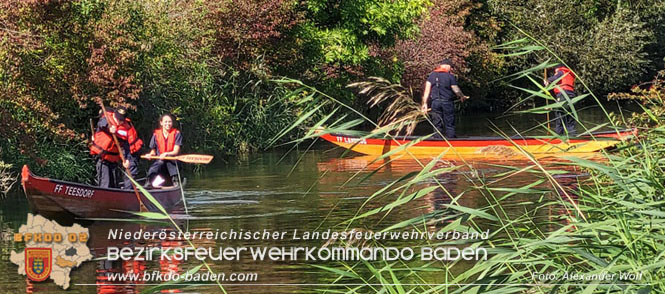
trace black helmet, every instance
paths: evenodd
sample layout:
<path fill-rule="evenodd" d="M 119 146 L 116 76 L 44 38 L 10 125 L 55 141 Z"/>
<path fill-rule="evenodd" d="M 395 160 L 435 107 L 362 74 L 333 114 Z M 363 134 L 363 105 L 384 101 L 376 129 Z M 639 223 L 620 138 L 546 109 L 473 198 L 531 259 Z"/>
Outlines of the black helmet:
<path fill-rule="evenodd" d="M 451 65 L 452 67 L 452 61 L 448 58 L 446 58 L 440 61 L 441 66 L 442 65 Z"/>
<path fill-rule="evenodd" d="M 127 110 L 126 107 L 122 106 L 120 106 L 116 108 L 114 112 L 115 118 L 119 121 L 124 121 L 125 119 L 126 114 Z"/>

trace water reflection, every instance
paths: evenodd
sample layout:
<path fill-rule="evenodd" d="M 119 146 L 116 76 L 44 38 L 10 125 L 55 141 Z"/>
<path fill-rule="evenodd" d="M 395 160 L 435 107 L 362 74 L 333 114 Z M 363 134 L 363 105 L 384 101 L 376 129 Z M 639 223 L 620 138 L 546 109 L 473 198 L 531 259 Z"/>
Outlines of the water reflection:
<path fill-rule="evenodd" d="M 434 159 L 420 159 L 420 162 L 408 159 L 380 160 L 367 156 L 338 158 L 339 153 L 316 152 L 291 154 L 285 157 L 279 152 L 263 154 L 238 163 L 208 168 L 200 174 L 187 174 L 190 183 L 185 192 L 190 214 L 186 215 L 181 211 L 175 211 L 174 216 L 182 227 L 187 227 L 190 232 L 200 231 L 259 230 L 285 231 L 346 230 L 345 221 L 357 215 L 361 206 L 363 211 L 384 206 L 395 198 L 378 197 L 367 201 L 375 192 L 402 177 L 420 170 Z M 413 186 L 411 191 L 433 186 L 437 189 L 386 214 L 382 213 L 354 223 L 355 227 L 376 231 L 408 219 L 430 214 L 434 216 L 427 224 L 427 230 L 438 231 L 463 214 L 450 208 L 451 204 L 472 208 L 485 207 L 492 198 L 488 190 L 476 188 L 483 182 L 490 183 L 492 187 L 521 187 L 539 180 L 537 175 L 526 172 L 504 179 L 495 176 L 510 170 L 502 165 L 528 166 L 531 162 L 461 162 L 440 160 L 434 163 L 434 170 L 443 168 L 448 170 Z M 108 280 L 108 274 L 183 273 L 200 264 L 195 259 L 185 262 L 161 261 L 157 258 L 151 261 L 103 261 L 88 262 L 71 272 L 72 285 L 67 293 L 137 293 L 151 286 L 143 282 L 112 282 Z M 312 264 L 333 266 L 337 263 L 290 261 L 255 261 L 245 258 L 238 261 L 223 261 L 210 263 L 215 273 L 257 272 L 259 284 L 330 284 L 337 275 L 326 274 L 313 268 Z M 146 225 L 124 222 L 94 222 L 86 225 L 91 235 L 88 245 L 96 258 L 105 256 L 108 247 L 178 247 L 185 246 L 182 240 L 115 240 L 109 237 L 109 230 L 148 231 L 165 229 L 169 224 L 152 224 Z M 16 273 L 17 267 L 8 261 L 10 250 L 23 250 L 10 240 L 3 238 L 0 271 L 0 293 L 51 293 L 62 290 L 51 282 L 33 283 Z M 0 228 L 10 235 L 26 222 L 28 207 L 23 195 L 14 195 L 0 201 Z M 525 208 L 536 208 L 540 199 L 552 200 L 554 196 L 546 181 L 537 187 L 551 193 L 522 193 L 501 201 L 511 216 L 521 216 Z M 322 246 L 326 240 L 287 240 L 268 241 L 198 240 L 195 245 L 204 247 L 237 246 Z M 228 285 L 224 288 L 230 293 L 314 293 L 319 287 L 297 285 L 287 286 L 238 286 Z M 198 286 L 192 288 L 167 290 L 174 294 L 180 291 L 200 293 L 219 293 L 217 286 Z M 531 217 L 535 223 L 562 214 L 564 210 L 554 211 L 541 211 Z M 557 177 L 562 186 L 573 190 L 577 179 Z M 497 224 L 478 218 L 480 228 L 487 228 Z M 491 191 L 497 199 L 507 195 L 506 191 Z"/>
<path fill-rule="evenodd" d="M 560 157 L 550 157 L 538 160 L 538 165 L 528 160 L 512 160 L 500 159 L 476 161 L 451 161 L 439 159 L 431 170 L 451 169 L 418 183 L 416 190 L 434 186 L 439 187 L 420 199 L 413 200 L 406 211 L 400 212 L 403 217 L 417 217 L 422 214 L 430 214 L 430 230 L 437 230 L 464 214 L 459 211 L 449 208 L 450 204 L 475 209 L 484 208 L 493 203 L 499 202 L 506 207 L 506 217 L 517 218 L 525 211 L 539 211 L 531 216 L 533 225 L 539 223 L 538 218 L 543 217 L 547 219 L 565 213 L 572 216 L 576 213 L 566 205 L 548 206 L 549 211 L 544 212 L 537 209 L 540 204 L 546 201 L 562 201 L 576 204 L 577 198 L 576 193 L 579 179 L 587 176 L 573 166 L 560 164 L 565 161 Z M 371 156 L 359 156 L 344 158 L 333 158 L 318 164 L 319 172 L 326 172 L 330 177 L 326 180 L 337 184 L 350 172 L 356 180 L 371 174 L 372 179 L 368 184 L 377 183 L 388 184 L 397 179 L 410 173 L 417 172 L 436 159 L 430 158 L 409 159 L 408 157 L 378 160 Z M 550 171 L 557 170 L 553 178 L 556 184 L 552 184 L 541 172 L 541 168 Z M 510 196 L 510 189 L 520 189 L 528 185 L 531 193 L 517 192 Z M 486 220 L 476 219 L 477 224 L 491 225 Z M 593 158 L 598 161 L 602 158 L 595 154 Z M 367 190 L 374 191 L 380 187 L 374 187 Z M 412 210 L 419 206 L 422 210 Z M 592 154 L 585 154 L 586 158 Z M 370 204 L 368 208 L 375 208 Z M 532 185 L 537 182 L 541 184 Z M 552 211 L 557 207 L 557 211 Z"/>
<path fill-rule="evenodd" d="M 176 259 L 160 259 L 159 263 L 160 265 L 160 274 L 164 277 L 171 277 L 182 274 L 181 264 L 182 262 Z M 170 248 L 183 247 L 184 241 L 173 241 L 161 240 L 161 248 Z M 166 289 L 159 291 L 162 293 L 182 293 L 181 289 Z"/>
<path fill-rule="evenodd" d="M 108 278 L 112 275 L 138 273 L 146 268 L 144 262 L 134 261 L 112 261 L 102 260 L 97 262 L 96 281 L 97 293 L 101 294 L 122 293 L 138 293 L 137 291 L 136 284 L 141 283 L 141 281 L 132 282 L 111 280 Z"/>
<path fill-rule="evenodd" d="M 438 221 L 432 224 L 430 222 L 430 231 L 434 231 L 439 227 L 444 226 L 445 224 L 453 222 L 457 214 L 455 211 L 448 209 L 448 207 L 460 192 L 457 187 L 460 180 L 466 182 L 461 173 L 447 172 L 436 177 L 436 184 L 439 188 L 427 194 L 422 200 L 429 204 L 424 206 L 425 213 L 435 214 Z"/>

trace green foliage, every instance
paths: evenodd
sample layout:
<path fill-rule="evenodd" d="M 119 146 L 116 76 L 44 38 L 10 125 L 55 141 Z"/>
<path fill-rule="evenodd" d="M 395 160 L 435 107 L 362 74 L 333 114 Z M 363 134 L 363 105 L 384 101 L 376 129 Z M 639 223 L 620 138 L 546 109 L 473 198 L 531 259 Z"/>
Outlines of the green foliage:
<path fill-rule="evenodd" d="M 622 121 L 623 117 L 614 117 L 615 121 L 637 127 L 644 128 L 649 128 L 659 126 L 665 119 L 665 70 L 661 70 L 654 79 L 654 80 L 648 83 L 644 83 L 638 86 L 634 86 L 629 93 L 612 93 L 607 97 L 611 100 L 627 100 L 635 102 L 639 104 L 643 111 L 641 112 L 634 112 L 630 118 L 626 121 Z"/>
<path fill-rule="evenodd" d="M 2 124 L 6 128 L 3 132 L 3 138 L 0 142 L 0 160 L 12 163 L 15 170 L 25 164 L 30 165 L 31 169 L 39 174 L 48 174 L 65 180 L 85 182 L 90 182 L 93 169 L 92 161 L 86 151 L 86 141 L 66 131 L 64 125 L 52 125 L 42 117 L 42 113 L 36 112 L 43 107 L 34 108 L 35 105 L 30 105 L 22 96 L 14 100 L 0 99 L 0 113 Z"/>
<path fill-rule="evenodd" d="M 631 11 L 635 11 L 646 24 L 646 28 L 653 32 L 654 37 L 652 42 L 646 47 L 646 52 L 649 53 L 647 57 L 650 61 L 652 65 L 650 68 L 649 74 L 655 74 L 655 70 L 665 67 L 665 46 L 661 45 L 665 43 L 665 1 L 643 0 L 639 0 L 637 1 L 623 1 L 619 4 L 625 5 Z"/>
<path fill-rule="evenodd" d="M 417 97 L 422 96 L 423 82 L 441 59 L 448 58 L 454 62 L 453 70 L 465 92 L 473 95 L 472 104 L 487 99 L 492 90 L 485 86 L 490 82 L 498 78 L 502 68 L 502 61 L 497 54 L 491 51 L 490 47 L 493 42 L 492 36 L 499 30 L 494 26 L 495 18 L 480 5 L 469 0 L 457 0 L 453 1 L 435 0 L 430 8 L 426 17 L 422 17 L 418 22 L 420 34 L 414 38 L 398 41 L 395 47 L 389 49 L 384 55 L 395 56 L 403 66 L 401 79 L 396 80 L 406 87 L 412 89 Z M 473 13 L 483 15 L 482 19 Z"/>
<path fill-rule="evenodd" d="M 336 28 L 324 30 L 320 30 L 316 28 L 309 27 L 313 32 L 307 32 L 307 38 L 311 40 L 316 40 L 323 56 L 323 63 L 334 63 L 338 62 L 346 64 L 359 64 L 363 61 L 369 58 L 369 49 L 367 45 L 361 42 L 357 35 L 353 34 L 352 30 L 344 28 Z"/>
<path fill-rule="evenodd" d="M 511 22 L 542 38 L 564 59 L 574 61 L 572 68 L 587 80 L 592 88 L 607 91 L 621 88 L 640 79 L 644 71 L 663 58 L 663 4 L 656 1 L 613 2 L 609 0 L 572 2 L 530 1 L 522 6 L 520 2 L 460 0 L 451 1 L 401 0 L 361 1 L 293 0 L 185 1 L 28 1 L 0 0 L 0 99 L 1 143 L 4 147 L 1 157 L 17 167 L 25 162 L 50 167 L 43 171 L 50 175 L 90 178 L 85 145 L 89 134 L 89 118 L 97 118 L 99 97 L 109 106 L 125 105 L 134 111 L 129 113 L 144 141 L 148 140 L 160 114 L 173 112 L 185 137 L 185 150 L 230 154 L 264 148 L 266 140 L 293 122 L 306 109 L 288 98 L 290 85 L 274 85 L 267 81 L 278 75 L 300 79 L 336 97 L 360 113 L 378 115 L 368 109 L 362 96 L 358 98 L 344 86 L 369 76 L 380 76 L 393 83 L 400 82 L 418 92 L 426 74 L 440 57 L 453 57 L 463 89 L 480 99 L 472 99 L 478 108 L 509 105 L 519 98 L 507 95 L 503 83 L 489 83 L 509 67 L 520 68 L 542 61 L 533 56 L 503 57 L 490 50 L 498 41 L 518 35 Z M 59 170 L 46 162 L 83 166 L 81 174 Z"/>
<path fill-rule="evenodd" d="M 305 55 L 294 68 L 284 73 L 288 76 L 313 82 L 342 95 L 349 95 L 349 92 L 342 93 L 334 88 L 340 89 L 350 82 L 356 81 L 359 76 L 368 75 L 380 75 L 394 80 L 399 78 L 401 69 L 395 66 L 395 62 L 386 63 L 377 52 L 384 48 L 391 48 L 399 40 L 416 37 L 419 32 L 417 20 L 426 16 L 431 3 L 427 0 L 369 1 L 341 1 L 314 0 L 306 1 L 304 7 L 306 19 L 292 31 L 300 50 Z"/>
<path fill-rule="evenodd" d="M 323 52 L 327 51 L 327 45 L 338 45 L 344 47 L 348 47 L 351 52 L 362 52 L 366 50 L 357 50 L 373 42 L 377 42 L 383 45 L 392 45 L 397 39 L 412 37 L 418 32 L 418 28 L 414 21 L 426 13 L 430 2 L 425 0 L 370 1 L 366 0 L 358 1 L 345 1 L 311 0 L 306 2 L 307 11 L 311 16 L 311 22 L 319 34 L 326 35 L 330 34 L 340 36 L 326 39 L 338 40 L 342 43 L 324 43 Z M 359 42 L 344 43 L 352 40 L 358 40 Z M 344 61 L 344 58 L 330 61 Z M 364 56 L 359 56 L 362 60 Z"/>
<path fill-rule="evenodd" d="M 44 4 L 6 1 L 1 18 L 10 20 L 11 30 L 1 31 L 5 41 L 16 37 L 15 32 L 20 32 L 18 41 L 0 43 L 0 55 L 5 57 L 0 68 L 2 129 L 2 158 L 19 166 L 28 163 L 35 172 L 64 179 L 86 181 L 94 171 L 86 146 L 90 131 L 89 119 L 96 119 L 99 107 L 96 100 L 101 97 L 107 106 L 125 105 L 137 111 L 129 114 L 144 141 L 148 141 L 162 113 L 175 113 L 185 138 L 186 150 L 228 154 L 251 151 L 264 147 L 264 142 L 289 121 L 298 109 L 278 98 L 284 91 L 265 82 L 271 69 L 263 58 L 252 59 L 247 67 L 243 60 L 254 57 L 250 54 L 234 61 L 235 56 L 220 55 L 218 43 L 224 35 L 217 34 L 216 4 L 204 2 L 184 3 L 117 1 L 80 1 Z M 282 25 L 276 24 L 255 35 L 254 44 L 264 45 L 274 40 L 273 30 L 281 29 Z"/>
<path fill-rule="evenodd" d="M 629 85 L 637 82 L 643 77 L 650 65 L 645 47 L 653 43 L 653 34 L 645 25 L 635 13 L 626 9 L 620 9 L 612 15 L 598 23 L 590 33 L 591 42 L 585 42 L 586 46 L 571 48 L 579 50 L 577 54 L 577 71 L 589 81 L 589 87 L 593 90 L 604 93 L 618 89 L 622 89 Z"/>
<path fill-rule="evenodd" d="M 614 1 L 555 1 L 538 0 L 525 2 L 523 6 L 521 1 L 487 1 L 493 12 L 498 15 L 502 15 L 506 22 L 503 34 L 505 40 L 512 40 L 521 37 L 521 33 L 511 24 L 538 38 L 558 56 L 567 62 L 578 75 L 586 80 L 592 90 L 602 94 L 621 89 L 640 80 L 646 72 L 645 68 L 650 65 L 646 48 L 655 42 L 652 28 L 645 23 L 647 15 L 642 11 Z M 543 61 L 543 58 L 532 56 L 519 56 L 508 59 L 514 69 L 526 68 Z"/>

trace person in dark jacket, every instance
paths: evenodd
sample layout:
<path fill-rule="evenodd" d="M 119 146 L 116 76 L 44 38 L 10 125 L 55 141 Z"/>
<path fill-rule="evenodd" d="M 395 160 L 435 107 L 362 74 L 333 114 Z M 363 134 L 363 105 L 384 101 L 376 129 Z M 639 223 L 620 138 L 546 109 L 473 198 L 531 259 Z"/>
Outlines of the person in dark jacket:
<path fill-rule="evenodd" d="M 571 70 L 562 64 L 558 64 L 554 70 L 554 74 L 543 82 L 547 86 L 556 81 L 557 83 L 554 91 L 557 103 L 567 101 L 566 96 L 569 100 L 577 96 L 574 90 L 575 75 Z M 576 135 L 575 127 L 576 123 L 574 117 L 569 112 L 567 107 L 554 111 L 554 120 L 555 126 L 554 130 L 557 134 L 562 135 L 566 134 L 571 137 Z"/>
<path fill-rule="evenodd" d="M 430 73 L 425 84 L 422 100 L 421 110 L 426 113 L 428 109 L 428 98 L 431 102 L 431 116 L 436 132 L 435 137 L 439 137 L 442 133 L 446 138 L 455 138 L 454 97 L 457 96 L 464 102 L 470 96 L 465 96 L 459 88 L 455 77 L 451 72 L 452 62 L 448 59 L 444 59 L 434 71 Z"/>
<path fill-rule="evenodd" d="M 117 138 L 123 153 L 125 160 L 122 164 L 125 167 L 130 169 L 130 173 L 135 177 L 138 172 L 138 157 L 135 157 L 140 149 L 143 143 L 138 137 L 136 131 L 131 122 L 126 116 L 127 109 L 121 106 L 116 109 L 106 113 L 102 113 L 97 125 L 90 148 L 90 153 L 97 157 L 96 167 L 97 171 L 97 184 L 101 187 L 108 188 L 116 187 L 117 183 L 116 178 L 116 169 L 121 161 L 120 152 L 114 141 L 113 136 Z M 123 186 L 124 189 L 131 189 L 131 183 L 125 175 L 125 180 Z"/>

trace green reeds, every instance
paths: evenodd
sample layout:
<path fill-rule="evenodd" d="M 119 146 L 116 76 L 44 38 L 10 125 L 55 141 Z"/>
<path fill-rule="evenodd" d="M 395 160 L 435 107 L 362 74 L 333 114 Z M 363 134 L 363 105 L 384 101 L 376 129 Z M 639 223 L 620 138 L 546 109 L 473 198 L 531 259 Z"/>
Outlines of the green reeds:
<path fill-rule="evenodd" d="M 621 146 L 613 154 L 603 151 L 601 160 L 567 157 L 552 161 L 542 161 L 521 150 L 527 161 L 494 164 L 503 171 L 487 176 L 472 176 L 481 174 L 471 162 L 437 169 L 438 157 L 425 164 L 414 158 L 423 168 L 396 179 L 370 195 L 354 216 L 341 224 L 348 229 L 368 219 L 381 231 L 412 229 L 446 232 L 450 231 L 477 232 L 488 229 L 492 232 L 487 240 L 425 240 L 401 245 L 411 247 L 436 246 L 485 247 L 490 254 L 489 259 L 472 262 L 448 261 L 425 262 L 413 261 L 339 263 L 338 267 L 314 266 L 339 276 L 326 293 L 665 293 L 665 165 L 665 128 L 659 115 L 648 116 L 657 126 Z M 595 126 L 582 126 L 576 104 L 583 99 L 593 99 L 602 108 L 598 98 L 590 92 L 556 104 L 549 91 L 556 87 L 554 83 L 547 87 L 541 85 L 539 74 L 552 62 L 547 61 L 508 77 L 530 82 L 532 87 L 520 89 L 531 95 L 527 99 L 549 99 L 550 105 L 519 111 L 535 115 L 551 111 L 561 111 L 574 117 L 587 134 L 607 126 L 618 129 L 606 110 L 608 122 Z M 385 216 L 436 192 L 447 195 L 450 202 L 419 216 L 387 223 Z M 398 102 L 387 108 L 392 112 L 384 115 L 385 120 L 372 131 L 361 136 L 382 136 L 391 138 L 391 132 L 423 118 L 400 120 L 394 113 L 411 113 L 408 108 L 400 111 Z M 501 46 L 507 57 L 530 54 L 547 54 L 561 62 L 538 41 L 527 34 L 527 38 Z M 320 128 L 329 123 L 336 133 L 355 132 L 344 127 L 359 125 L 357 121 L 327 115 L 324 120 L 311 122 L 318 130 L 311 129 L 305 138 L 312 138 L 331 131 Z M 441 183 L 441 177 L 461 169 L 470 170 L 464 174 L 466 188 L 454 194 Z M 372 102 L 394 99 L 397 86 L 367 84 L 381 80 L 358 84 L 378 96 Z M 335 104 L 342 108 L 349 107 L 299 82 L 299 91 L 308 90 L 310 101 Z M 481 195 L 483 199 L 474 206 L 464 205 L 460 200 L 472 192 Z M 391 153 L 380 156 L 374 161 L 383 160 L 382 168 L 395 159 Z M 560 176 L 572 173 L 574 179 L 564 183 Z M 530 182 L 514 185 L 528 173 Z M 360 179 L 361 183 L 375 174 L 375 170 Z M 310 108 L 309 117 L 314 117 L 315 108 Z M 495 130 L 499 135 L 509 139 L 501 130 Z M 299 120 L 300 124 L 307 122 L 306 118 Z"/>
<path fill-rule="evenodd" d="M 16 181 L 16 176 L 11 172 L 12 164 L 7 164 L 0 160 L 0 196 L 5 197 L 11 189 Z"/>

